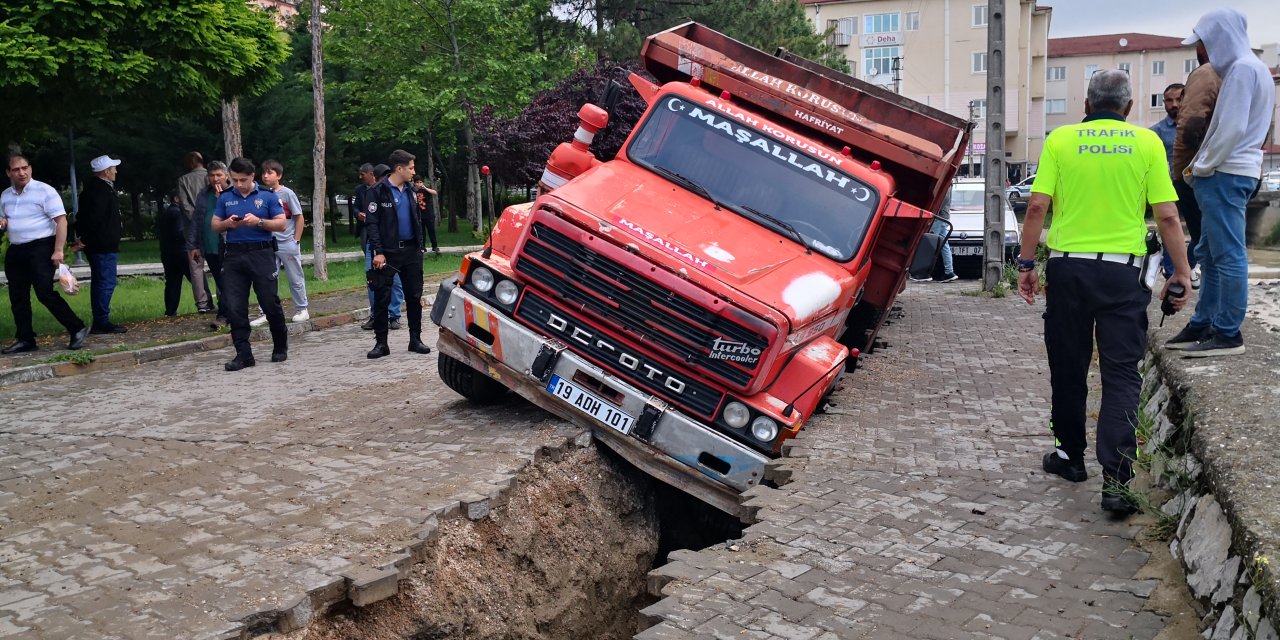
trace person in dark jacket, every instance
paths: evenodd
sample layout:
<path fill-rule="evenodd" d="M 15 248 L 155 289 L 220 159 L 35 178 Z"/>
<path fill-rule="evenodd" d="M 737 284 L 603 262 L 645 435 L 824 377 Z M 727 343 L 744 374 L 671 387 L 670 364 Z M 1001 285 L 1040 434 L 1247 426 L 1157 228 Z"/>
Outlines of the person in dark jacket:
<path fill-rule="evenodd" d="M 178 193 L 175 189 L 168 194 L 167 205 L 156 219 L 156 231 L 159 244 L 165 286 L 164 293 L 165 316 L 176 316 L 180 300 L 183 279 L 191 277 L 188 269 L 185 232 L 185 216 L 179 203 Z"/>
<path fill-rule="evenodd" d="M 358 231 L 365 258 L 366 271 L 372 268 L 372 254 L 369 248 L 365 224 L 366 210 L 374 185 L 391 173 L 391 168 L 385 164 L 371 165 L 366 163 L 359 168 L 360 184 L 356 189 L 352 204 L 358 212 L 357 216 L 359 221 Z M 401 329 L 401 316 L 404 299 L 402 284 L 399 275 L 394 275 L 390 303 L 388 308 L 389 326 L 391 330 Z M 375 291 L 371 280 L 368 285 L 369 306 L 371 311 L 370 315 L 360 328 L 367 330 L 374 330 L 374 318 L 372 311 L 375 305 Z"/>
<path fill-rule="evenodd" d="M 117 284 L 117 262 L 122 228 L 118 201 L 114 184 L 120 160 L 103 155 L 93 159 L 89 164 L 96 177 L 87 181 L 80 197 L 80 210 L 76 217 L 77 250 L 83 250 L 89 263 L 91 273 L 90 292 L 92 319 L 90 334 L 125 333 L 127 329 L 109 321 L 110 302 Z"/>
<path fill-rule="evenodd" d="M 376 342 L 374 348 L 366 356 L 371 359 L 390 355 L 387 340 L 388 316 L 394 276 L 399 275 L 406 298 L 409 329 L 408 351 L 420 354 L 430 353 L 430 348 L 421 341 L 421 299 L 423 291 L 423 256 L 425 252 L 421 210 L 412 180 L 415 169 L 415 157 L 404 150 L 396 150 L 388 157 L 392 172 L 371 189 L 365 209 L 366 234 L 372 256 L 371 280 L 375 290 L 375 302 L 372 312 Z"/>
<path fill-rule="evenodd" d="M 208 164 L 206 176 L 207 184 L 193 200 L 194 208 L 190 219 L 186 219 L 184 211 L 186 247 L 188 255 L 188 264 L 194 263 L 207 264 L 217 290 L 216 300 L 217 322 L 226 322 L 222 273 L 224 240 L 222 234 L 213 231 L 211 226 L 215 206 L 221 194 L 230 188 L 228 169 L 225 163 L 215 160 Z"/>

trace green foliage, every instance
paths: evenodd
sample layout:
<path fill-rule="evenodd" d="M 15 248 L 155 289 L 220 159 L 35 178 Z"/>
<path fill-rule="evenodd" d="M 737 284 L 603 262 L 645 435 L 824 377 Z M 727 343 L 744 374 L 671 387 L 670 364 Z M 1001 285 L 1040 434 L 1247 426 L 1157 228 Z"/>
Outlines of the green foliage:
<path fill-rule="evenodd" d="M 346 69 L 348 77 L 333 84 L 346 95 L 345 114 L 361 124 L 339 133 L 349 140 L 420 140 L 432 129 L 450 130 L 465 126 L 471 110 L 490 106 L 500 113 L 511 113 L 523 106 L 538 87 L 530 72 L 543 69 L 544 54 L 535 50 L 530 25 L 536 20 L 532 4 L 499 0 L 331 0 L 326 20 L 333 29 L 325 41 L 327 60 Z M 438 138 L 443 152 L 449 153 L 452 140 L 443 135 Z"/>
<path fill-rule="evenodd" d="M 279 79 L 273 67 L 287 55 L 285 43 L 270 14 L 251 9 L 244 0 L 36 0 L 20 3 L 5 3 L 6 18 L 0 24 L 0 90 L 6 98 L 0 102 L 0 120 L 5 121 L 11 136 L 24 135 L 31 128 L 48 125 L 67 126 L 98 113 L 127 113 L 137 107 L 151 112 L 212 111 L 223 97 L 258 94 Z"/>
<path fill-rule="evenodd" d="M 74 364 L 83 366 L 92 363 L 96 358 L 95 354 L 88 351 L 79 350 L 75 351 L 69 351 L 57 354 L 44 360 L 44 362 L 52 364 L 53 363 L 69 362 Z"/>

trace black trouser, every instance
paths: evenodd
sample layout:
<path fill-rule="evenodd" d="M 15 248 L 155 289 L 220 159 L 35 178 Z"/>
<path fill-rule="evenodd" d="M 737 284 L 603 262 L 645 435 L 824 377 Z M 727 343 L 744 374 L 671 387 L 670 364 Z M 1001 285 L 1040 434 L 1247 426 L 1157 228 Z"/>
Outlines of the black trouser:
<path fill-rule="evenodd" d="M 16 340 L 34 344 L 36 336 L 32 326 L 32 309 L 29 292 L 34 288 L 36 299 L 71 333 L 76 333 L 85 327 L 84 322 L 79 319 L 64 299 L 54 289 L 55 268 L 51 261 L 55 238 L 52 236 L 29 242 L 10 246 L 4 260 L 5 270 L 8 281 L 8 291 L 16 328 Z"/>
<path fill-rule="evenodd" d="M 423 255 L 412 245 L 395 251 L 385 251 L 386 265 L 381 269 L 373 269 L 374 303 L 373 313 L 375 337 L 378 342 L 385 342 L 388 331 L 388 313 L 394 276 L 398 273 L 403 289 L 410 339 L 415 340 L 420 339 L 422 310 L 421 301 L 423 290 Z"/>
<path fill-rule="evenodd" d="M 225 288 L 224 307 L 237 357 L 243 360 L 253 359 L 249 338 L 251 330 L 248 315 L 248 296 L 251 285 L 268 320 L 273 343 L 273 353 L 287 353 L 287 327 L 277 288 L 278 267 L 273 248 L 269 244 L 249 250 L 242 249 L 247 245 L 228 243 L 222 266 L 222 278 Z"/>
<path fill-rule="evenodd" d="M 1146 349 L 1147 309 L 1152 294 L 1139 283 L 1139 268 L 1110 262 L 1078 258 L 1051 258 L 1046 265 L 1046 310 L 1043 317 L 1052 388 L 1051 427 L 1060 448 L 1074 461 L 1082 460 L 1086 446 L 1086 403 L 1088 392 L 1087 378 L 1095 339 L 1099 356 L 1102 384 L 1101 408 L 1098 416 L 1097 457 L 1106 478 L 1126 483 L 1132 478 L 1132 463 L 1136 454 L 1137 413 L 1141 383 L 1138 367 Z"/>
<path fill-rule="evenodd" d="M 190 273 L 188 267 L 188 252 L 181 250 L 161 250 L 164 282 L 164 302 L 166 315 L 176 315 L 179 306 L 183 280 L 190 279 Z"/>
<path fill-rule="evenodd" d="M 216 287 L 216 294 L 217 302 L 215 306 L 219 315 L 225 316 L 225 311 L 224 298 L 227 296 L 224 292 L 223 275 L 223 255 L 219 253 L 213 253 L 204 255 L 205 261 L 214 280 Z"/>
<path fill-rule="evenodd" d="M 438 243 L 436 225 L 436 221 L 433 216 L 424 216 L 424 226 L 428 237 L 430 241 L 430 245 L 433 250 L 438 249 Z"/>
<path fill-rule="evenodd" d="M 1199 241 L 1201 233 L 1201 222 L 1202 214 L 1192 187 L 1179 178 L 1173 181 L 1178 200 L 1177 207 L 1180 215 L 1186 223 L 1190 240 L 1190 244 L 1187 251 L 1190 267 L 1196 267 L 1195 248 Z"/>

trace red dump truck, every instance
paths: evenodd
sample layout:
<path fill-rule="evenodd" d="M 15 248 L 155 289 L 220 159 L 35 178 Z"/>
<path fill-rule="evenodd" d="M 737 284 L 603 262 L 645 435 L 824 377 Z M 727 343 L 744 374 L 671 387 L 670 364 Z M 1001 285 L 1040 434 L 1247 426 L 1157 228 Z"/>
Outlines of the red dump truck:
<path fill-rule="evenodd" d="M 739 513 L 738 494 L 764 480 L 765 464 L 802 428 L 862 351 L 868 350 L 917 256 L 935 256 L 938 237 L 921 244 L 967 147 L 971 123 L 781 51 L 771 56 L 694 22 L 648 37 L 643 48 L 644 65 L 660 85 L 634 74 L 628 80 L 649 106 L 615 159 L 601 163 L 587 151 L 594 133 L 607 123 L 607 112 L 591 103 L 581 108 L 578 134 L 552 153 L 536 201 L 504 210 L 483 251 L 467 256 L 456 278 L 442 285 L 430 315 L 439 328 L 439 374 L 452 389 L 477 402 L 491 402 L 509 389 L 565 419 L 590 427 L 601 441 L 650 474 L 729 513 Z"/>

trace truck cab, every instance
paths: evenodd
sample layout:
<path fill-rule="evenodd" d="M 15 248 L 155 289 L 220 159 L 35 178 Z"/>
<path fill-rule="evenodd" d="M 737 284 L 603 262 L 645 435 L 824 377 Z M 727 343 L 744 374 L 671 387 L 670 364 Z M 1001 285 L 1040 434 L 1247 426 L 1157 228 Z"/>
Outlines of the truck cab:
<path fill-rule="evenodd" d="M 737 494 L 764 481 L 765 466 L 804 425 L 861 351 L 867 350 L 906 277 L 906 271 L 967 145 L 970 124 L 785 53 L 771 56 L 691 22 L 648 38 L 642 55 L 658 84 L 634 74 L 630 82 L 650 106 L 616 157 L 602 163 L 585 150 L 604 117 L 602 110 L 584 106 L 579 134 L 552 154 L 536 201 L 505 210 L 483 251 L 468 256 L 456 278 L 443 284 L 431 314 L 440 329 L 440 371 L 446 385 L 482 403 L 508 388 L 564 418 L 592 428 L 598 439 L 653 476 L 730 513 L 739 513 Z"/>

